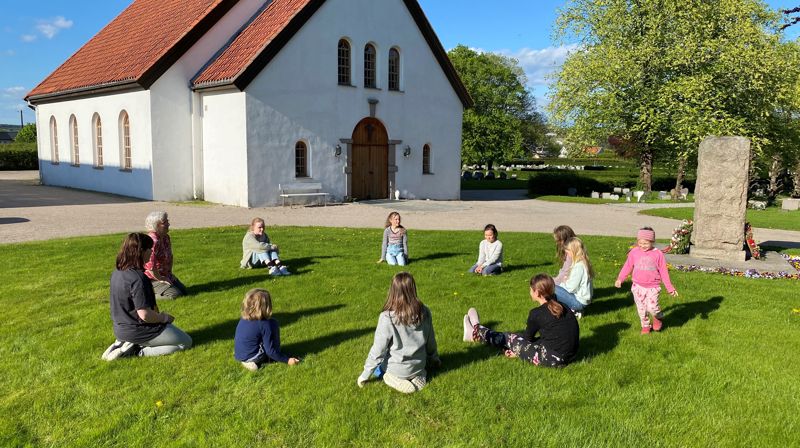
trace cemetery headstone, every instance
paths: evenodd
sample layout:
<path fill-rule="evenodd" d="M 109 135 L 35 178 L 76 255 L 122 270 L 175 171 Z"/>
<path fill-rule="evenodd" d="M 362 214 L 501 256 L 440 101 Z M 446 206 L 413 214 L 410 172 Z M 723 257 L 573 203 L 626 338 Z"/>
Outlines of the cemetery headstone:
<path fill-rule="evenodd" d="M 592 193 L 591 191 L 591 198 L 598 199 L 600 198 L 600 194 L 597 192 L 593 191 Z"/>

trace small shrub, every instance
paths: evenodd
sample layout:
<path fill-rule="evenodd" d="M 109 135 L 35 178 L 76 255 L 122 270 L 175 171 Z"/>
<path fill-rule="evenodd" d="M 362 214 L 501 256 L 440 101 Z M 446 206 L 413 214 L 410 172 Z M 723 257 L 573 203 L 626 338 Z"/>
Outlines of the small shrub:
<path fill-rule="evenodd" d="M 531 196 L 552 195 L 566 195 L 569 188 L 576 188 L 578 196 L 588 196 L 593 191 L 601 192 L 613 190 L 613 183 L 600 181 L 586 176 L 582 176 L 574 172 L 539 172 L 541 173 L 532 174 L 528 180 L 528 191 Z"/>
<path fill-rule="evenodd" d="M 0 145 L 0 170 L 34 170 L 38 169 L 38 158 L 37 147 L 35 143 L 13 143 L 9 144 Z"/>

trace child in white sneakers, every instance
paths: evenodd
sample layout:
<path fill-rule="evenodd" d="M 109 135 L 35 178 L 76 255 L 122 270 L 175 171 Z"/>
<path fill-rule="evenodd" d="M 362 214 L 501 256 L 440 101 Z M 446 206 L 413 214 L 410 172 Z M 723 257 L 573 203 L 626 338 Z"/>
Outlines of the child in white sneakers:
<path fill-rule="evenodd" d="M 259 217 L 252 219 L 251 225 L 242 242 L 243 252 L 243 257 L 240 263 L 240 268 L 258 268 L 265 267 L 269 269 L 269 273 L 274 276 L 285 275 L 291 275 L 287 268 L 283 265 L 279 257 L 279 253 L 278 246 L 271 243 L 270 239 L 265 231 L 265 220 Z"/>
<path fill-rule="evenodd" d="M 241 306 L 241 317 L 236 329 L 234 340 L 234 357 L 248 370 L 255 371 L 263 364 L 270 362 L 282 362 L 291 365 L 296 365 L 301 361 L 297 358 L 287 356 L 280 351 L 280 340 L 279 327 L 277 321 L 271 317 L 272 313 L 271 297 L 268 291 L 261 289 L 252 289 L 246 293 Z"/>
<path fill-rule="evenodd" d="M 383 381 L 391 387 L 403 393 L 413 393 L 425 387 L 427 380 L 426 368 L 429 362 L 434 366 L 440 365 L 437 346 L 430 311 L 418 298 L 414 278 L 407 272 L 400 272 L 394 276 L 383 310 L 379 317 L 373 343 L 365 363 L 363 371 L 356 381 L 360 388 L 371 378 L 377 369 L 383 370 Z"/>
<path fill-rule="evenodd" d="M 632 292 L 639 316 L 642 329 L 640 334 L 648 334 L 651 330 L 658 331 L 662 329 L 663 323 L 658 317 L 661 313 L 658 300 L 661 289 L 660 284 L 663 282 L 669 294 L 679 296 L 671 282 L 666 264 L 665 256 L 662 251 L 654 248 L 655 234 L 653 229 L 649 227 L 644 227 L 637 232 L 637 246 L 629 251 L 627 259 L 620 272 L 614 285 L 619 289 L 632 270 Z M 649 312 L 652 316 L 652 327 L 648 316 Z"/>

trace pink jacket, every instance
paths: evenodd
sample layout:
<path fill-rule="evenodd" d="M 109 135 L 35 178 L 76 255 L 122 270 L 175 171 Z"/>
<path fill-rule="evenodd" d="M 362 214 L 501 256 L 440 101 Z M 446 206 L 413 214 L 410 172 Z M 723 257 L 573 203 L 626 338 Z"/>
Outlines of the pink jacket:
<path fill-rule="evenodd" d="M 645 252 L 637 246 L 629 251 L 627 259 L 618 276 L 618 281 L 624 282 L 628 275 L 633 271 L 632 280 L 634 284 L 647 288 L 658 288 L 662 280 L 669 293 L 673 293 L 675 289 L 670 280 L 665 257 L 662 251 L 654 248 Z"/>

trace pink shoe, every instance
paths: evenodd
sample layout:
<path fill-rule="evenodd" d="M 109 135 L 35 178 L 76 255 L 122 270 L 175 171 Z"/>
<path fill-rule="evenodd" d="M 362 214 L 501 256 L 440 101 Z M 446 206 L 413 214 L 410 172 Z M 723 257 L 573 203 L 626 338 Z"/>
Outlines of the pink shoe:
<path fill-rule="evenodd" d="M 662 321 L 658 319 L 654 316 L 653 318 L 652 329 L 657 332 L 658 332 L 662 329 L 663 323 Z"/>
<path fill-rule="evenodd" d="M 651 331 L 651 327 L 647 326 L 649 327 L 642 327 L 641 332 L 642 335 L 649 334 Z"/>

